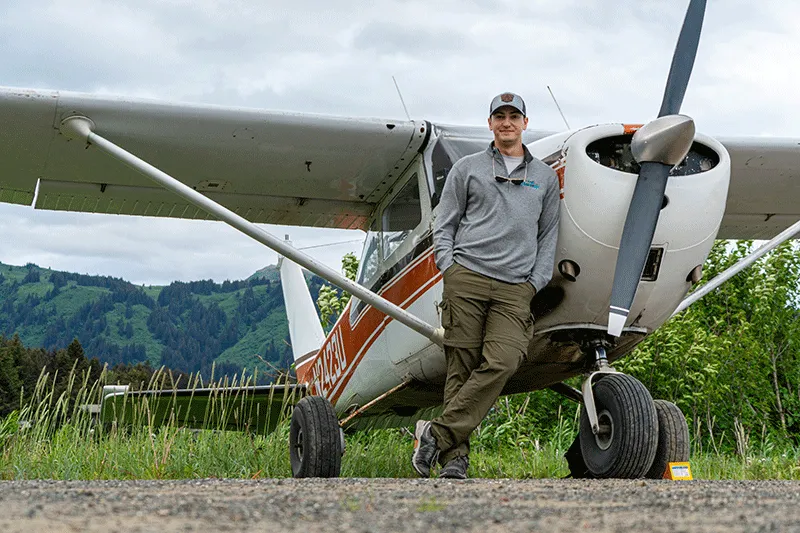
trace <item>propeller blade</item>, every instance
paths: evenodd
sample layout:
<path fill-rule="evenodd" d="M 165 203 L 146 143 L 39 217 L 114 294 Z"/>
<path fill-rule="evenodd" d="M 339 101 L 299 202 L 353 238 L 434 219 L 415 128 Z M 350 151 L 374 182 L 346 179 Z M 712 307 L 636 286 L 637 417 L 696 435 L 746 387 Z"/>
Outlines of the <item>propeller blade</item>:
<path fill-rule="evenodd" d="M 680 162 L 689 150 L 694 134 L 694 123 L 687 117 L 674 116 L 679 114 L 695 61 L 705 13 L 706 0 L 690 0 L 675 50 L 658 118 L 635 135 L 642 133 L 636 151 L 641 168 L 631 201 L 622 233 L 612 289 L 609 313 L 608 334 L 620 336 L 630 311 L 649 252 L 662 205 L 670 170 Z"/>
<path fill-rule="evenodd" d="M 637 181 L 623 230 L 623 236 L 618 255 L 610 303 L 608 331 L 611 335 L 620 336 L 631 307 L 647 258 L 663 200 L 668 176 L 672 166 L 661 163 L 646 162 L 642 164 L 641 172 Z"/>
<path fill-rule="evenodd" d="M 703 23 L 706 5 L 706 0 L 691 0 L 684 21 L 675 50 L 659 114 L 660 117 L 679 113 L 686 91 L 695 61 L 697 51 Z"/>

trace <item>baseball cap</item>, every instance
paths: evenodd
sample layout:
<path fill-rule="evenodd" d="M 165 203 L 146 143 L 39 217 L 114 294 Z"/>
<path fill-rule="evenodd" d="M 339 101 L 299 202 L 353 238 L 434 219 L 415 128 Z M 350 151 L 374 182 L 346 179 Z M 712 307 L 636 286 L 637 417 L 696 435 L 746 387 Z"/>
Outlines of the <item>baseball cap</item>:
<path fill-rule="evenodd" d="M 490 107 L 490 116 L 499 108 L 505 106 L 511 106 L 521 112 L 523 116 L 527 116 L 525 103 L 519 95 L 509 92 L 505 92 L 493 98 Z"/>

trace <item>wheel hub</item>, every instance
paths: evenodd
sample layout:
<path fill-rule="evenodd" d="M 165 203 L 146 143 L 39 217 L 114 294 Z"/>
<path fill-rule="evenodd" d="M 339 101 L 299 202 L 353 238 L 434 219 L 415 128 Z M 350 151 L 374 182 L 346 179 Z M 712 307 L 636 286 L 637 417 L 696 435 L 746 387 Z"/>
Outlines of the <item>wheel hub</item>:
<path fill-rule="evenodd" d="M 598 421 L 599 429 L 595 437 L 597 445 L 601 450 L 606 450 L 612 445 L 614 434 L 614 426 L 613 419 L 608 410 L 604 410 L 598 413 Z"/>
<path fill-rule="evenodd" d="M 295 448 L 298 459 L 301 461 L 303 460 L 303 432 L 300 428 L 297 433 Z"/>

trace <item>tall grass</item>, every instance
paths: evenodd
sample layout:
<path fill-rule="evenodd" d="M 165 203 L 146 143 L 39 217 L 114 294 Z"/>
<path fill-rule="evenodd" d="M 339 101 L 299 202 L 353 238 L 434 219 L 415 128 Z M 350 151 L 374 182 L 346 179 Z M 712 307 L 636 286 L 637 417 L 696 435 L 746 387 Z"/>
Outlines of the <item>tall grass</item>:
<path fill-rule="evenodd" d="M 205 384 L 213 390 L 208 398 L 191 398 L 179 402 L 175 393 L 177 387 L 168 374 L 157 372 L 143 390 L 167 390 L 160 398 L 138 398 L 128 393 L 113 407 L 118 408 L 119 421 L 103 424 L 85 406 L 99 403 L 105 375 L 97 382 L 89 383 L 87 373 L 80 376 L 73 370 L 63 391 L 56 391 L 57 377 L 43 373 L 30 397 L 23 401 L 21 408 L 0 422 L 0 479 L 151 479 L 205 477 L 277 477 L 290 475 L 288 456 L 288 414 L 295 397 L 290 395 L 277 411 L 277 420 L 269 420 L 272 414 L 242 390 L 256 381 L 254 376 L 226 378 L 217 383 Z M 205 386 L 198 375 L 189 380 L 193 391 Z M 256 432 L 277 425 L 277 431 L 267 438 Z M 189 429 L 184 426 L 198 424 L 205 429 Z M 225 431 L 232 426 L 244 431 Z M 267 401 L 275 399 L 270 391 Z"/>
<path fill-rule="evenodd" d="M 72 372 L 64 391 L 56 391 L 54 378 L 43 373 L 35 389 L 17 411 L 0 421 L 0 479 L 133 479 L 226 478 L 270 478 L 291 476 L 288 453 L 289 409 L 282 410 L 274 433 L 260 435 L 246 422 L 251 406 L 242 395 L 226 395 L 222 387 L 207 406 L 217 416 L 207 415 L 205 429 L 186 429 L 178 412 L 159 420 L 153 415 L 150 402 L 140 402 L 131 423 L 101 424 L 82 406 L 99 402 L 102 386 Z M 563 455 L 574 439 L 579 419 L 578 409 L 558 409 L 556 423 L 546 430 L 537 431 L 530 423 L 532 409 L 527 401 L 501 401 L 473 436 L 470 473 L 472 477 L 533 478 L 567 477 L 568 471 Z M 696 449 L 691 461 L 695 479 L 800 479 L 800 449 L 766 434 L 754 437 L 740 437 L 736 451 L 714 450 L 701 452 Z M 413 445 L 409 430 L 402 428 L 349 434 L 341 474 L 348 477 L 415 477 L 409 461 Z M 174 387 L 167 376 L 159 375 L 146 385 L 151 388 Z M 242 431 L 226 431 L 232 420 L 242 422 Z M 242 378 L 214 385 L 241 385 L 249 382 Z M 198 387 L 203 385 L 196 379 L 191 384 Z"/>

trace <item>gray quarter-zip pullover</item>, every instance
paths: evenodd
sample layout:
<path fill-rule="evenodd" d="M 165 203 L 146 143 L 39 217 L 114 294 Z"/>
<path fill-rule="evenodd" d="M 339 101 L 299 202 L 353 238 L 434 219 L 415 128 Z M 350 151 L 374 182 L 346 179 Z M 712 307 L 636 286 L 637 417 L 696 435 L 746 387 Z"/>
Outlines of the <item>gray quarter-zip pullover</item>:
<path fill-rule="evenodd" d="M 538 292 L 548 283 L 552 276 L 558 230 L 559 182 L 553 169 L 531 155 L 525 145 L 523 162 L 509 173 L 502 156 L 492 142 L 487 150 L 463 158 L 456 162 L 448 174 L 434 221 L 434 252 L 436 265 L 442 273 L 455 262 L 469 269 L 489 277 L 510 283 L 530 282 Z M 507 181 L 498 182 L 495 175 L 524 181 L 519 185 Z"/>

